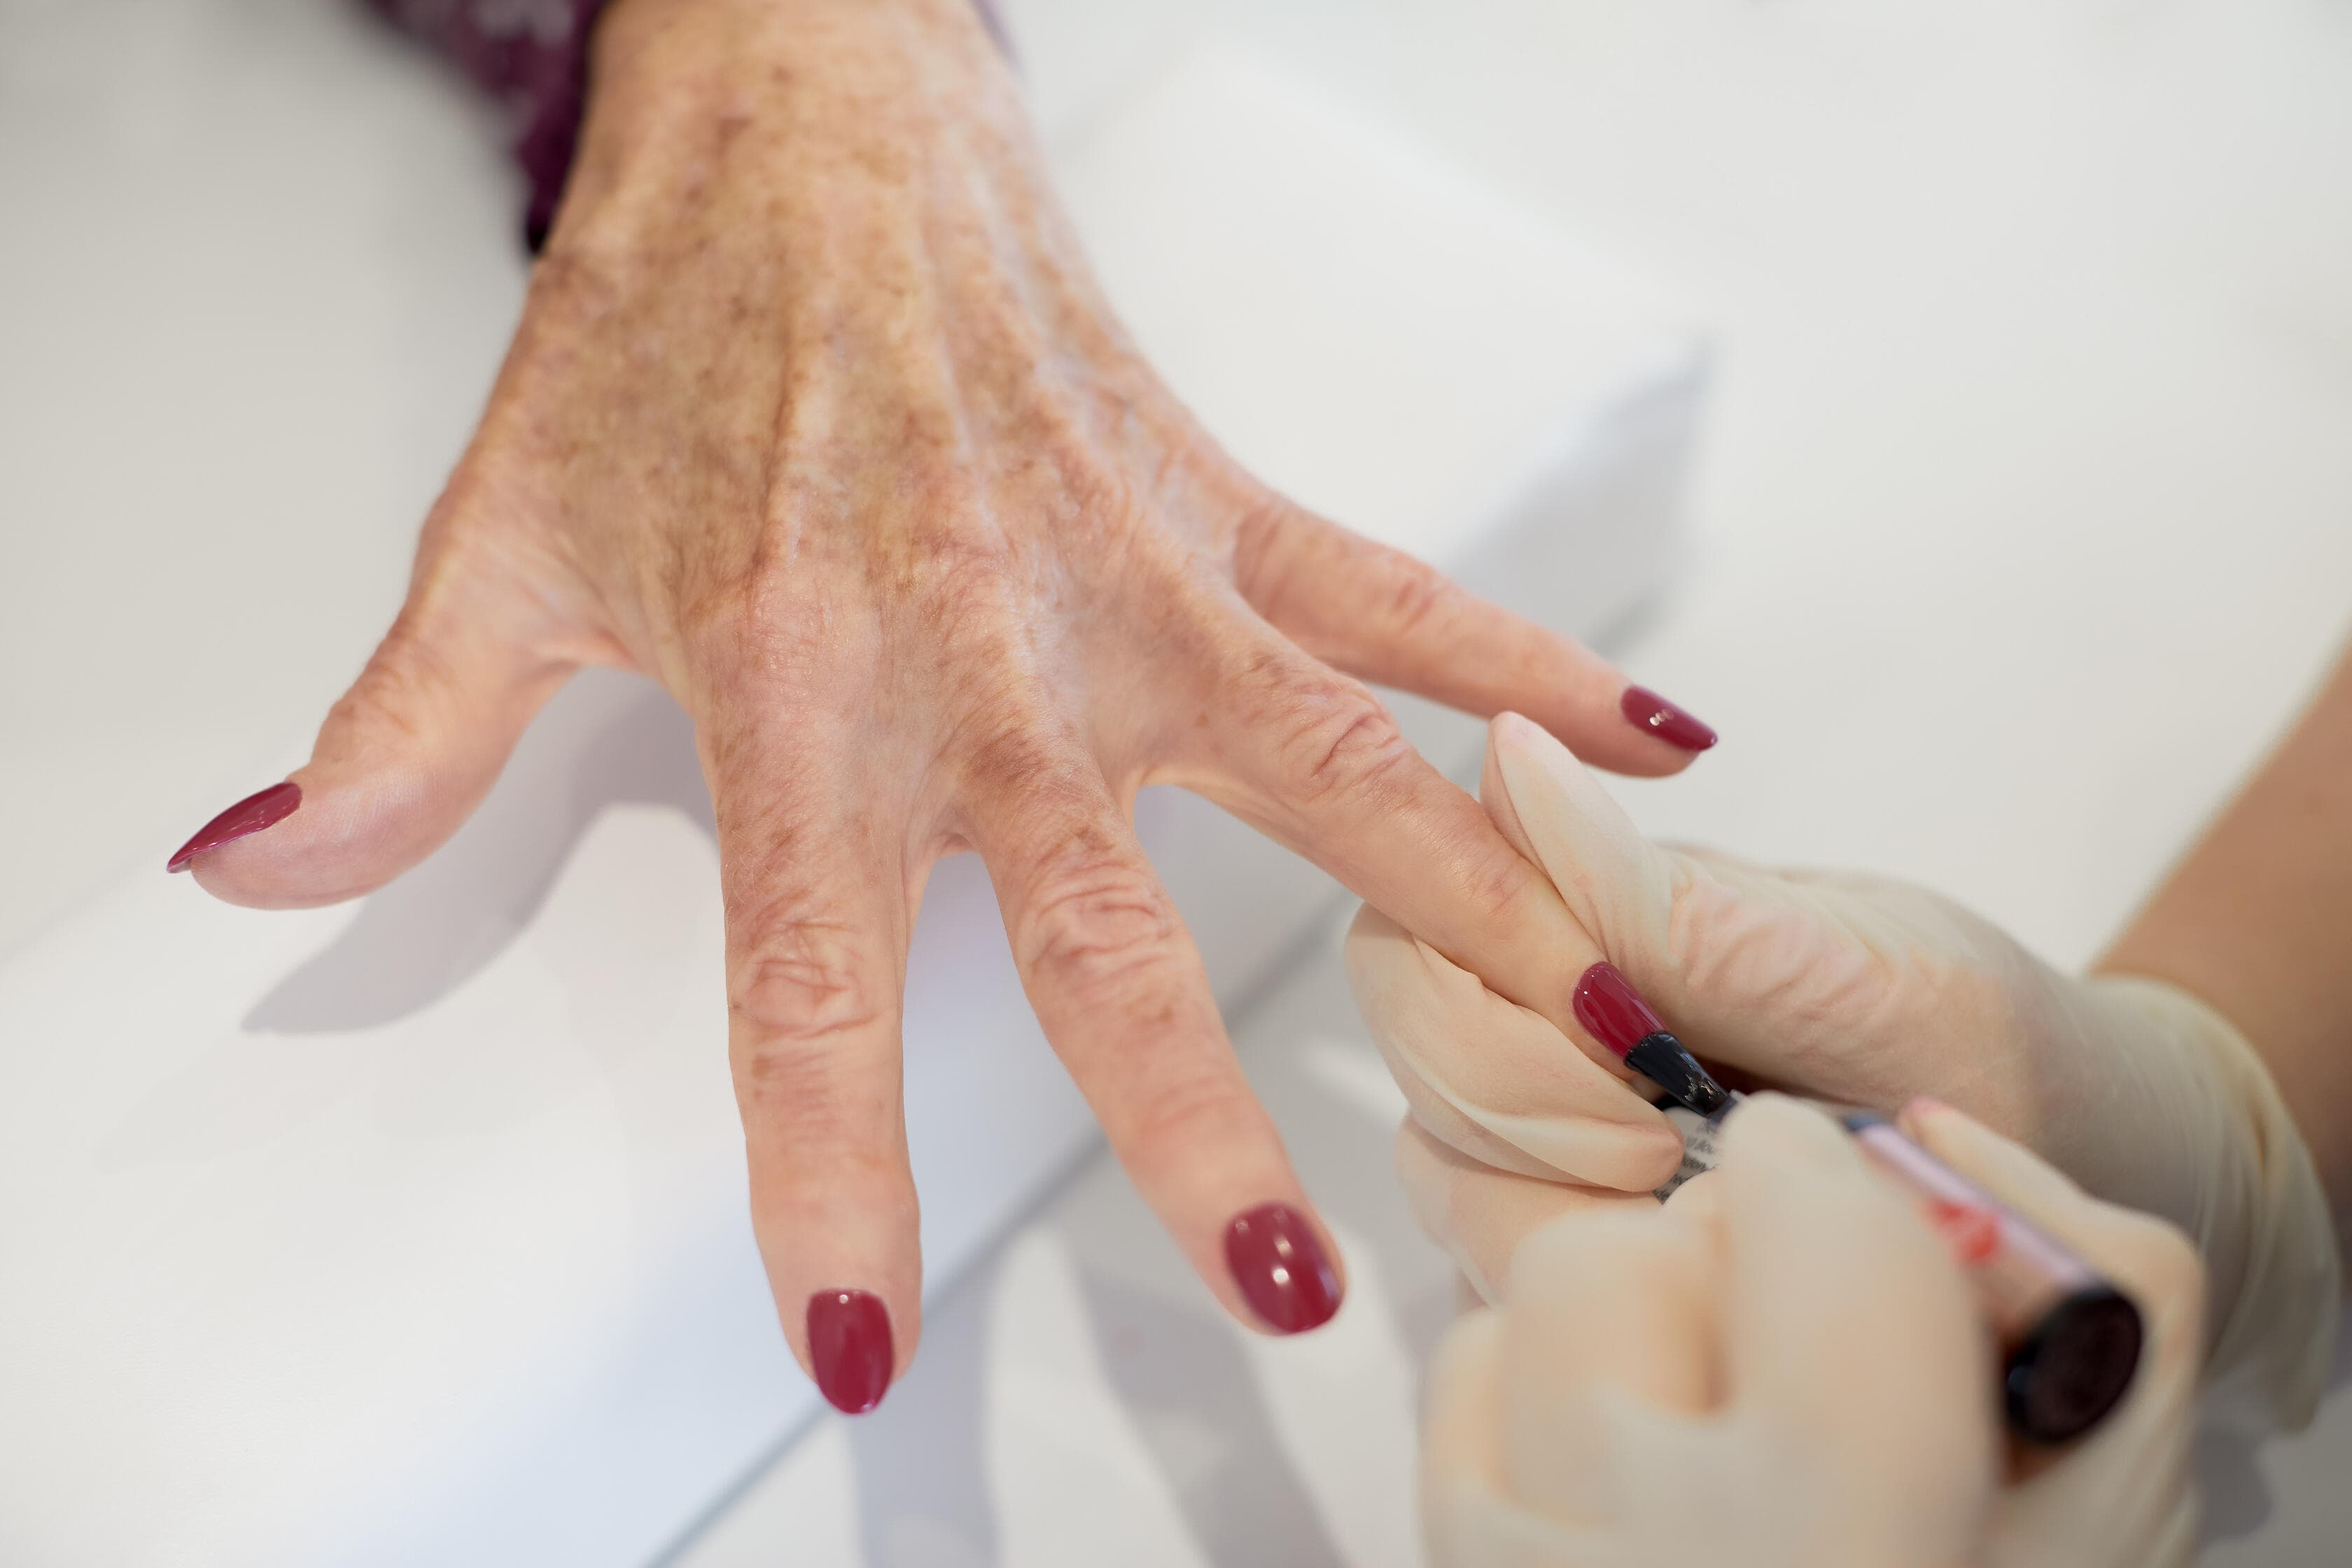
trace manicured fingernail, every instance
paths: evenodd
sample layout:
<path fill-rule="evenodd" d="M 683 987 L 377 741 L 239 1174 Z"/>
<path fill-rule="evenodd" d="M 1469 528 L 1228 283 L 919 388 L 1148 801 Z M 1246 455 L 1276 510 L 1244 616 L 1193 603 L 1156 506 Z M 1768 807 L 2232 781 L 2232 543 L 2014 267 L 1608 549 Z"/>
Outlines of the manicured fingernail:
<path fill-rule="evenodd" d="M 858 1289 L 822 1291 L 809 1298 L 805 1324 L 812 1363 L 819 1390 L 835 1407 L 847 1415 L 864 1414 L 877 1406 L 887 1389 L 894 1368 L 894 1343 L 887 1307 L 878 1296 Z"/>
<path fill-rule="evenodd" d="M 1572 1009 L 1584 1029 L 1631 1068 L 1654 1081 L 1678 1103 L 1704 1115 L 1712 1115 L 1729 1102 L 1729 1094 L 1663 1024 L 1661 1020 L 1619 971 L 1606 962 L 1591 964 L 1580 978 L 1572 998 Z"/>
<path fill-rule="evenodd" d="M 1664 1023 L 1614 966 L 1605 962 L 1591 964 L 1580 978 L 1571 1003 L 1580 1024 L 1615 1056 L 1623 1058 L 1643 1037 L 1664 1031 Z"/>
<path fill-rule="evenodd" d="M 1695 752 L 1711 749 L 1719 740 L 1717 731 L 1684 709 L 1654 691 L 1639 686 L 1628 686 L 1621 696 L 1620 711 L 1630 723 L 1679 748 Z"/>
<path fill-rule="evenodd" d="M 167 874 L 184 870 L 196 855 L 268 828 L 292 814 L 301 803 L 300 787 L 289 782 L 272 785 L 231 805 L 205 824 L 173 855 L 167 864 Z"/>
<path fill-rule="evenodd" d="M 1309 1331 L 1331 1319 L 1342 1299 L 1339 1282 L 1313 1228 L 1303 1215 L 1286 1205 L 1269 1204 L 1250 1210 L 1232 1220 L 1224 1238 L 1228 1267 L 1251 1307 L 1266 1325 L 1286 1335 Z"/>

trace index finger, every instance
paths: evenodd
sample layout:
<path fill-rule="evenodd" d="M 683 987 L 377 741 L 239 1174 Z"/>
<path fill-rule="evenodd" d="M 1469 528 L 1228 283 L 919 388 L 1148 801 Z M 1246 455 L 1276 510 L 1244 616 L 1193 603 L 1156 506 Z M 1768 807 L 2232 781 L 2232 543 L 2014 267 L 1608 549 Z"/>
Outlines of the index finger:
<path fill-rule="evenodd" d="M 1181 782 L 1306 857 L 1453 963 L 1480 976 L 1497 994 L 1539 1014 L 1613 1077 L 1633 1076 L 1577 1022 L 1572 999 L 1577 978 L 1605 955 L 1572 916 L 1548 876 L 1514 849 L 1482 805 L 1423 759 L 1368 689 L 1322 666 L 1268 629 L 1220 679 L 1227 708 L 1212 725 L 1218 755 L 1198 760 Z"/>

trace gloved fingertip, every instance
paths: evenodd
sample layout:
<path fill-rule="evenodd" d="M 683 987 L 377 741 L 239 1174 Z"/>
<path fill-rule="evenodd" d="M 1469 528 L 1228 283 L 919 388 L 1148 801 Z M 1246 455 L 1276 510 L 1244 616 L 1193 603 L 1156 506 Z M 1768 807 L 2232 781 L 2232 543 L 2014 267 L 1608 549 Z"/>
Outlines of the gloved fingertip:
<path fill-rule="evenodd" d="M 1539 865 L 1540 858 L 1515 805 L 1500 763 L 1500 751 L 1512 726 L 1532 726 L 1528 721 L 1513 712 L 1496 716 L 1490 725 L 1489 742 L 1482 769 L 1480 800 L 1498 830 L 1522 858 Z"/>
<path fill-rule="evenodd" d="M 1903 1131 L 1916 1139 L 1922 1137 L 1927 1127 L 1945 1113 L 1951 1112 L 1953 1109 L 1943 1101 L 1929 1096 L 1918 1095 L 1906 1101 L 1895 1116 L 1896 1124 Z"/>
<path fill-rule="evenodd" d="M 1760 1159 L 1778 1168 L 1803 1168 L 1829 1172 L 1858 1170 L 1862 1163 L 1850 1140 L 1834 1121 L 1812 1108 L 1784 1095 L 1764 1091 L 1746 1097 L 1723 1127 L 1725 1164 L 1748 1165 Z"/>

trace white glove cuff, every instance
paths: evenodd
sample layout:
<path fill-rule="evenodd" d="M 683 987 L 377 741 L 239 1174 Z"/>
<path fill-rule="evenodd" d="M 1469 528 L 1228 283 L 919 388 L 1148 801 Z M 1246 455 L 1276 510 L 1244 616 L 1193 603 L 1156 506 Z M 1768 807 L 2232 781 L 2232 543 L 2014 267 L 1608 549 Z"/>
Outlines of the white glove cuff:
<path fill-rule="evenodd" d="M 2301 1427 L 2311 1420 L 2333 1359 L 2343 1287 L 2342 1264 L 2331 1211 L 2306 1146 L 2270 1073 L 2241 1033 L 2206 1004 L 2173 985 L 2138 977 L 2102 976 L 2084 982 L 2085 999 L 2100 1013 L 2137 1082 L 2090 1086 L 2081 1113 L 2135 1115 L 2147 1136 L 2168 1146 L 2138 1151 L 2139 1182 L 2118 1171 L 2118 1187 L 2142 1186 L 2157 1170 L 2166 1173 L 2149 1191 L 2101 1191 L 2100 1171 L 2076 1173 L 2095 1194 L 2160 1214 L 2187 1228 L 2206 1263 L 2208 1408 L 2261 1426 Z"/>

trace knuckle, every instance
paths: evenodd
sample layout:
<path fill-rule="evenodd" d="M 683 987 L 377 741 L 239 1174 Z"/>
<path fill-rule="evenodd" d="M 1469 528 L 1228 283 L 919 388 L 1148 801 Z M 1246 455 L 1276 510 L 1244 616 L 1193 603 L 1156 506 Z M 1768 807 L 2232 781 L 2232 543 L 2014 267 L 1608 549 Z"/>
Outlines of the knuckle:
<path fill-rule="evenodd" d="M 415 632 L 407 612 L 404 611 L 359 678 L 330 710 L 331 725 L 391 732 L 404 740 L 420 740 L 425 715 L 437 695 L 454 685 L 457 672 L 437 647 Z"/>
<path fill-rule="evenodd" d="M 1165 963 L 1177 929 L 1173 910 L 1150 876 L 1104 846 L 1079 844 L 1059 855 L 1043 871 L 1023 917 L 1020 942 L 1024 965 L 1043 984 L 1093 996 L 1125 990 Z"/>
<path fill-rule="evenodd" d="M 1234 525 L 1234 555 L 1237 584 L 1244 595 L 1268 620 L 1280 624 L 1292 619 L 1300 604 L 1316 604 L 1324 576 L 1303 546 L 1314 535 L 1296 526 L 1291 509 L 1270 494 L 1262 494 L 1238 509 Z"/>
<path fill-rule="evenodd" d="M 1434 567 L 1401 552 L 1390 552 L 1386 558 L 1389 573 L 1385 606 L 1387 631 L 1392 636 L 1412 637 L 1434 629 L 1454 603 L 1456 586 Z"/>
<path fill-rule="evenodd" d="M 1400 788 L 1417 757 L 1390 711 L 1368 691 L 1355 683 L 1334 681 L 1328 688 L 1300 692 L 1284 727 L 1283 749 L 1295 786 L 1310 800 Z"/>
<path fill-rule="evenodd" d="M 1483 929 L 1500 931 L 1518 929 L 1541 917 L 1530 906 L 1531 899 L 1550 902 L 1551 889 L 1540 872 L 1507 847 L 1489 851 L 1483 846 L 1465 844 L 1464 854 L 1456 858 L 1462 869 L 1455 882 L 1464 908 L 1480 922 Z"/>
<path fill-rule="evenodd" d="M 793 1046 L 823 1043 L 877 1024 L 886 1012 L 877 976 L 860 956 L 853 935 L 843 926 L 811 918 L 778 918 L 754 921 L 754 934 L 729 972 L 728 995 L 730 1013 L 748 1027 L 753 1043 L 747 1066 L 754 1077 L 791 1065 Z"/>

